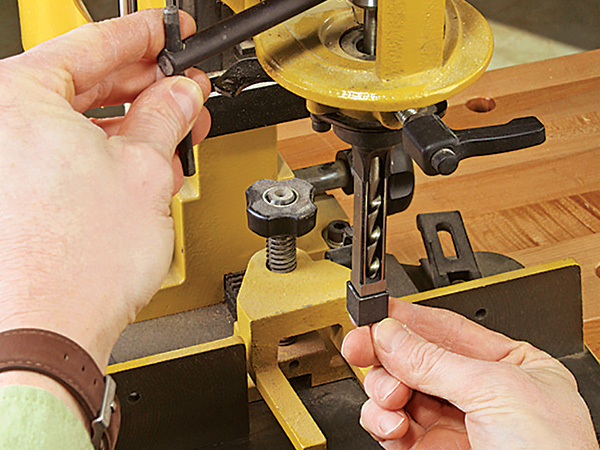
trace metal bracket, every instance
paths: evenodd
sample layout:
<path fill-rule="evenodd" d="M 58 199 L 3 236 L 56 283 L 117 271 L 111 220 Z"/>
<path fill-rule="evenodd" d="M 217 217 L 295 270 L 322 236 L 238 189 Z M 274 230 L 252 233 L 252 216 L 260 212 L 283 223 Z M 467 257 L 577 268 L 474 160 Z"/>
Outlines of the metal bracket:
<path fill-rule="evenodd" d="M 437 213 L 423 214 L 417 215 L 417 225 L 423 239 L 428 258 L 421 260 L 421 264 L 431 279 L 435 288 L 446 286 L 456 283 L 481 278 L 481 272 L 478 266 L 459 211 Z M 443 251 L 439 235 L 440 230 L 449 233 L 453 240 L 456 256 L 446 256 Z"/>
<path fill-rule="evenodd" d="M 237 61 L 212 83 L 216 91 L 225 96 L 231 98 L 236 97 L 246 88 L 257 83 L 273 81 L 271 79 L 260 65 L 257 58 L 247 58 Z"/>

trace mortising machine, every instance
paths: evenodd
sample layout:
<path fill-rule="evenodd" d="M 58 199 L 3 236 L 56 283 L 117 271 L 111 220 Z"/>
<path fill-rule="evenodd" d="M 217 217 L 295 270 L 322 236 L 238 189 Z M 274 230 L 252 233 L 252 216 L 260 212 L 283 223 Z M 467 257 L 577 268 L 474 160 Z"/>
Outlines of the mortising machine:
<path fill-rule="evenodd" d="M 201 32 L 181 42 L 174 3 L 165 9 L 166 48 L 158 59 L 161 69 L 169 76 L 197 64 L 211 75 L 216 91 L 207 102 L 215 123 L 208 139 L 194 150 L 184 140 L 179 149 L 187 179 L 171 205 L 176 229 L 175 255 L 169 275 L 159 293 L 125 332 L 114 350 L 109 371 L 118 383 L 123 419 L 117 448 L 196 449 L 359 449 L 380 448 L 358 425 L 359 407 L 366 398 L 360 386 L 366 371 L 346 365 L 338 351 L 345 334 L 356 325 L 369 325 L 387 316 L 389 297 L 451 309 L 514 338 L 527 340 L 562 360 L 576 375 L 598 428 L 600 388 L 597 363 L 583 343 L 579 266 L 571 260 L 526 269 L 513 260 L 498 254 L 472 251 L 459 212 L 420 215 L 417 222 L 427 253 L 420 266 L 403 265 L 386 252 L 386 218 L 409 207 L 414 189 L 413 161 L 429 176 L 453 174 L 462 159 L 539 145 L 546 139 L 543 125 L 534 117 L 518 118 L 504 125 L 453 131 L 442 120 L 448 98 L 477 80 L 491 59 L 493 40 L 487 21 L 464 0 L 311 0 L 226 0 L 225 5 L 211 1 L 182 0 L 179 6 L 197 18 Z M 277 153 L 275 124 L 310 115 L 315 132 L 333 132 L 350 146 L 329 163 L 292 171 Z M 52 8 L 56 16 L 39 17 L 42 0 L 19 0 L 25 48 L 87 20 L 85 9 L 80 1 L 64 0 Z M 338 188 L 354 196 L 353 227 L 329 191 Z M 165 7 L 164 1 L 120 1 L 122 14 L 144 7 Z M 443 252 L 439 232 L 450 232 L 456 256 Z"/>

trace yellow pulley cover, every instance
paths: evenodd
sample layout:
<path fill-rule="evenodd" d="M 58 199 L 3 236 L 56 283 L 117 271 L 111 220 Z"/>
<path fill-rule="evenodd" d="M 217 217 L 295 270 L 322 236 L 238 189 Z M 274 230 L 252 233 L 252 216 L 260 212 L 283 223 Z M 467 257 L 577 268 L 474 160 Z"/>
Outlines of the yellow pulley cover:
<path fill-rule="evenodd" d="M 376 58 L 370 61 L 353 49 L 348 50 L 348 34 L 360 26 L 361 10 L 345 0 L 330 0 L 255 37 L 257 54 L 264 68 L 273 79 L 289 90 L 313 102 L 339 109 L 378 112 L 393 111 L 430 105 L 446 99 L 474 82 L 486 69 L 493 53 L 493 38 L 490 27 L 481 14 L 463 0 L 378 0 Z"/>

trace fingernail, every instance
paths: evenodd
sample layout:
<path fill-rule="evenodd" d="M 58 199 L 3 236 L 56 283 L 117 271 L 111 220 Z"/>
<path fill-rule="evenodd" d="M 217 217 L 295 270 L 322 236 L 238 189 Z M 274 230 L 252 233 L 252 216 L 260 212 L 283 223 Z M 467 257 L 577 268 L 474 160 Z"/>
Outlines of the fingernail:
<path fill-rule="evenodd" d="M 389 377 L 382 378 L 379 382 L 377 386 L 377 393 L 380 401 L 384 401 L 397 389 L 400 384 L 398 380 L 388 376 Z"/>
<path fill-rule="evenodd" d="M 340 352 L 345 359 L 346 357 L 346 342 L 348 338 L 348 337 L 349 332 L 344 338 L 344 340 L 343 340 Z"/>
<path fill-rule="evenodd" d="M 393 342 L 395 337 L 402 327 L 396 320 L 390 318 L 386 318 L 381 322 L 374 327 L 374 337 L 376 345 L 384 351 L 388 353 L 393 350 Z"/>
<path fill-rule="evenodd" d="M 369 398 L 372 398 L 372 394 L 370 387 L 371 383 L 367 383 L 367 378 L 368 378 L 373 375 L 372 374 L 373 370 L 376 370 L 373 368 L 371 368 L 367 374 L 366 376 L 363 384 L 363 388 L 365 392 Z"/>
<path fill-rule="evenodd" d="M 192 122 L 198 114 L 203 104 L 203 95 L 200 86 L 193 80 L 183 77 L 177 77 L 177 80 L 172 84 L 170 92 L 174 99 L 180 107 L 188 123 Z"/>
<path fill-rule="evenodd" d="M 381 430 L 384 435 L 389 435 L 398 429 L 402 424 L 405 420 L 403 416 L 397 413 L 391 411 L 384 414 L 380 417 L 379 424 Z"/>

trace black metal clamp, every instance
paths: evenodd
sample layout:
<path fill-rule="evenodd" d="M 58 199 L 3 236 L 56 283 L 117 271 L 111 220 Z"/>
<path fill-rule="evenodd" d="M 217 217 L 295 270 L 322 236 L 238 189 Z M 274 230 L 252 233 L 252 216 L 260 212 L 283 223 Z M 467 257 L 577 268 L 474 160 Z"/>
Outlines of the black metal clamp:
<path fill-rule="evenodd" d="M 481 278 L 481 273 L 467 235 L 461 215 L 458 211 L 422 214 L 417 215 L 417 227 L 421 233 L 426 250 L 427 259 L 421 259 L 421 265 L 429 276 L 435 288 L 446 286 L 456 283 Z M 444 252 L 439 236 L 439 232 L 447 232 L 452 239 L 455 255 L 447 256 Z"/>

